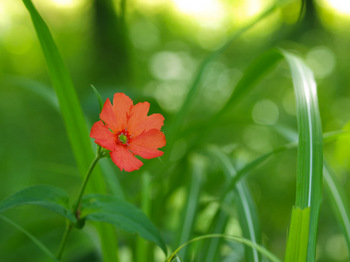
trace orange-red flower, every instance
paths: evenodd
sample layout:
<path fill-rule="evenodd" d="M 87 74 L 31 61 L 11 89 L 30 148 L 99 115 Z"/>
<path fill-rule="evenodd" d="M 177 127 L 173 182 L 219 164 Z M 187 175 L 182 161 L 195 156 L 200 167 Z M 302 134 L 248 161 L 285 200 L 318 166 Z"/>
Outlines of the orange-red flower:
<path fill-rule="evenodd" d="M 154 114 L 147 116 L 150 105 L 148 102 L 139 103 L 133 106 L 133 101 L 123 93 L 116 93 L 113 97 L 113 106 L 108 98 L 106 101 L 100 115 L 100 120 L 93 125 L 91 130 L 90 137 L 94 138 L 96 143 L 102 147 L 110 150 L 110 156 L 114 163 L 122 170 L 130 172 L 138 169 L 144 164 L 134 155 L 138 155 L 145 159 L 149 159 L 162 156 L 163 152 L 157 149 L 166 145 L 166 140 L 164 134 L 160 130 L 163 125 L 164 117 L 160 114 Z"/>

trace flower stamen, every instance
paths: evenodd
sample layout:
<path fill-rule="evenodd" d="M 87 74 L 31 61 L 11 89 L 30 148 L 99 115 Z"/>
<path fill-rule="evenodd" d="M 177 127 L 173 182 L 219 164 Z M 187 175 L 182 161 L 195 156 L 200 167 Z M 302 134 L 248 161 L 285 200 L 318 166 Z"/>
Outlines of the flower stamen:
<path fill-rule="evenodd" d="M 116 139 L 117 144 L 119 144 L 127 146 L 130 144 L 128 143 L 131 137 L 128 132 L 127 132 L 125 128 L 123 131 L 119 131 L 117 134 Z"/>

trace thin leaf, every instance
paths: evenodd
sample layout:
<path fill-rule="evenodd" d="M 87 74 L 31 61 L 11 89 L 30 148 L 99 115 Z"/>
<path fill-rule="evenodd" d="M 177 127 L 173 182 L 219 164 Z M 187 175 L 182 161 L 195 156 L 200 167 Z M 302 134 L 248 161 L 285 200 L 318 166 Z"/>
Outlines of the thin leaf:
<path fill-rule="evenodd" d="M 224 108 L 225 111 L 236 105 L 238 101 L 252 89 L 254 82 L 251 78 L 255 79 L 254 72 L 260 72 L 259 75 L 262 75 L 280 60 L 285 58 L 291 70 L 293 83 L 297 104 L 298 133 L 299 141 L 298 149 L 297 170 L 296 207 L 303 209 L 309 206 L 311 207 L 310 216 L 310 230 L 308 246 L 308 261 L 315 261 L 317 226 L 322 193 L 322 174 L 323 148 L 321 123 L 318 106 L 317 97 L 316 84 L 312 73 L 308 67 L 296 56 L 287 52 L 279 50 L 272 50 L 262 55 L 253 63 L 249 66 Z M 261 66 L 265 60 L 265 67 Z M 249 86 L 244 86 L 246 81 Z M 290 230 L 290 233 L 297 233 Z M 216 115 L 221 115 L 221 111 Z"/>
<path fill-rule="evenodd" d="M 82 216 L 87 220 L 94 221 L 107 222 L 132 233 L 136 232 L 142 237 L 157 244 L 163 251 L 166 255 L 166 246 L 158 230 L 150 221 L 143 212 L 131 204 L 123 200 L 111 196 L 95 194 L 89 194 L 84 197 L 82 208 Z"/>
<path fill-rule="evenodd" d="M 236 202 L 237 208 L 239 215 L 239 219 L 243 234 L 245 238 L 250 240 L 254 243 L 261 244 L 261 237 L 260 224 L 257 215 L 257 211 L 248 188 L 243 180 L 238 182 L 234 191 L 234 194 L 237 195 Z M 231 160 L 229 158 L 226 154 L 221 151 L 216 147 L 213 146 L 209 148 L 209 152 L 217 159 L 223 170 L 229 182 L 233 178 L 237 176 L 237 174 Z M 246 256 L 246 261 L 260 261 L 258 253 L 256 250 L 246 246 L 245 250 Z M 223 200 L 223 204 L 230 199 L 227 197 L 231 196 L 227 194 Z M 216 252 L 216 249 L 211 255 L 208 251 L 208 257 L 211 257 L 213 260 L 213 256 Z M 210 259 L 205 260 L 210 262 Z"/>
<path fill-rule="evenodd" d="M 283 152 L 290 149 L 297 148 L 298 144 L 297 142 L 290 142 L 271 151 L 265 154 L 260 156 L 248 163 L 239 170 L 238 170 L 236 175 L 230 179 L 230 181 L 226 184 L 228 184 L 227 188 L 224 190 L 221 196 L 221 199 L 224 199 L 228 193 L 230 193 L 236 186 L 239 181 L 247 175 L 248 175 L 250 171 L 255 169 L 257 167 L 276 154 Z M 338 137 L 342 135 L 347 134 L 348 133 L 341 130 L 339 131 L 328 132 L 323 135 L 324 142 L 329 142 L 333 141 Z"/>
<path fill-rule="evenodd" d="M 336 176 L 324 160 L 324 178 L 326 182 L 326 188 L 329 195 L 332 209 L 333 209 L 339 224 L 342 230 L 348 246 L 348 250 L 350 251 L 350 207 L 347 195 L 343 188 L 340 184 Z"/>
<path fill-rule="evenodd" d="M 205 235 L 198 237 L 194 238 L 178 247 L 169 257 L 166 262 L 171 262 L 175 258 L 177 253 L 183 248 L 188 245 L 192 243 L 206 239 L 215 238 L 220 238 L 228 240 L 234 242 L 241 243 L 248 246 L 253 248 L 271 261 L 275 262 L 279 262 L 281 261 L 270 252 L 263 247 L 247 239 L 239 237 L 220 234 L 207 234 L 209 235 Z"/>
<path fill-rule="evenodd" d="M 287 61 L 291 69 L 294 89 L 296 97 L 297 105 L 298 135 L 299 143 L 298 147 L 297 168 L 296 207 L 303 209 L 310 207 L 310 227 L 308 236 L 309 240 L 306 242 L 307 248 L 307 261 L 315 261 L 316 257 L 316 245 L 317 229 L 319 213 L 322 197 L 322 177 L 323 155 L 323 144 L 321 123 L 318 105 L 316 83 L 313 75 L 310 69 L 296 56 L 282 50 L 282 53 Z M 298 234 L 298 232 L 290 230 L 288 234 Z M 292 219 L 291 225 L 294 223 Z M 299 243 L 294 244 L 299 245 Z"/>
<path fill-rule="evenodd" d="M 289 235 L 287 243 L 287 249 L 285 257 L 285 262 L 293 262 L 308 261 L 307 259 L 308 241 L 310 217 L 310 207 L 303 209 L 297 208 L 299 207 L 294 207 L 292 212 L 292 216 Z M 293 232 L 299 232 L 294 234 Z"/>
<path fill-rule="evenodd" d="M 48 248 L 43 244 L 39 240 L 26 230 L 16 223 L 8 218 L 2 215 L 0 215 L 0 219 L 1 219 L 17 229 L 26 235 L 41 251 L 51 258 L 52 261 L 58 261 L 56 258 Z"/>
<path fill-rule="evenodd" d="M 60 188 L 52 186 L 44 185 L 40 185 L 38 186 L 33 186 L 22 190 L 12 195 L 0 202 L 0 212 L 4 211 L 11 208 L 24 205 L 35 205 L 43 207 L 63 216 L 68 219 L 75 224 L 76 219 L 73 213 L 69 208 L 69 198 L 66 192 Z"/>
<path fill-rule="evenodd" d="M 104 104 L 103 100 L 101 96 L 97 90 L 92 84 L 91 86 L 98 100 L 99 104 L 100 112 L 102 111 L 103 105 Z"/>
<path fill-rule="evenodd" d="M 69 139 L 82 177 L 83 177 L 93 158 L 93 154 L 87 127 L 85 122 L 83 113 L 76 93 L 71 79 L 53 39 L 48 27 L 30 0 L 22 0 L 30 15 L 43 51 L 49 71 L 53 86 L 56 92 Z M 103 256 L 105 261 L 118 261 L 116 249 L 118 245 L 114 230 L 110 227 L 106 225 L 98 225 L 97 228 L 100 236 Z M 100 169 L 96 168 L 87 189 L 87 191 L 100 192 L 105 192 L 105 187 L 103 183 L 102 175 Z"/>
<path fill-rule="evenodd" d="M 181 233 L 180 237 L 179 244 L 186 242 L 189 240 L 192 234 L 195 220 L 199 203 L 200 192 L 203 178 L 205 163 L 201 157 L 197 155 L 194 155 L 191 160 L 192 166 L 193 168 L 191 181 L 188 190 L 188 195 L 184 214 L 181 225 L 182 225 Z M 186 254 L 187 248 L 185 247 L 177 254 L 181 257 L 186 258 Z"/>

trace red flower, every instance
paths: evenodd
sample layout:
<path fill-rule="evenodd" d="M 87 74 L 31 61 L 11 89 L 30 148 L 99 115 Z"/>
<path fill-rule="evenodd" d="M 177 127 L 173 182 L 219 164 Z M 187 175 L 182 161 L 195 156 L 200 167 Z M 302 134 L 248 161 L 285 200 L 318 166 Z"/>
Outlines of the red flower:
<path fill-rule="evenodd" d="M 115 93 L 113 101 L 113 107 L 109 99 L 106 100 L 100 115 L 100 120 L 93 125 L 91 130 L 90 137 L 94 138 L 96 143 L 102 147 L 110 150 L 110 155 L 112 160 L 120 169 L 129 172 L 139 169 L 144 164 L 134 156 L 138 155 L 145 159 L 149 159 L 162 156 L 163 152 L 157 149 L 165 146 L 166 142 L 164 134 L 160 130 L 163 125 L 164 117 L 160 114 L 154 114 L 147 116 L 150 105 L 148 102 L 139 103 L 133 106 L 133 102 L 129 97 L 122 93 Z"/>

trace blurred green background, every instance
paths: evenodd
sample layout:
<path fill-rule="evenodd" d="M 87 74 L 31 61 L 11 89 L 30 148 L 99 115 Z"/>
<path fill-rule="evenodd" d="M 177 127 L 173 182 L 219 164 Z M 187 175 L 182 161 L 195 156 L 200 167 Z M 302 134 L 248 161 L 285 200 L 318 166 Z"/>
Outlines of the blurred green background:
<path fill-rule="evenodd" d="M 124 92 L 136 102 L 147 101 L 151 103 L 150 113 L 162 113 L 166 118 L 163 130 L 168 135 L 169 126 L 181 107 L 199 66 L 208 55 L 222 46 L 233 34 L 268 8 L 275 0 L 191 0 L 35 0 L 34 3 L 49 27 L 71 75 L 89 125 L 98 120 L 98 102 L 90 86 L 94 85 L 105 99 L 117 92 Z M 172 147 L 163 149 L 170 159 L 165 163 L 156 159 L 146 160 L 144 169 L 130 174 L 113 169 L 121 184 L 127 200 L 139 206 L 142 201 L 141 178 L 147 169 L 151 182 L 151 208 L 148 216 L 161 230 L 168 244 L 174 248 L 178 245 L 177 233 L 191 180 L 191 162 L 194 158 L 190 142 L 200 130 L 196 124 L 209 118 L 223 106 L 246 67 L 261 53 L 273 47 L 280 47 L 299 54 L 314 72 L 317 81 L 320 111 L 324 133 L 341 129 L 349 122 L 350 108 L 350 2 L 345 0 L 306 0 L 306 7 L 300 17 L 301 1 L 293 1 L 282 9 L 277 9 L 230 45 L 223 54 L 209 64 L 205 71 L 195 100 L 187 111 Z M 81 182 L 47 70 L 46 64 L 28 13 L 21 1 L 0 0 L 0 168 L 1 172 L 0 199 L 28 186 L 36 184 L 50 184 L 62 187 L 74 198 Z M 237 107 L 220 119 L 212 132 L 201 145 L 215 144 L 230 155 L 238 168 L 253 159 L 287 142 L 280 130 L 296 130 L 295 100 L 290 76 L 285 63 L 280 63 L 276 69 L 259 83 L 259 87 Z M 286 234 L 295 197 L 296 149 L 278 155 L 253 171 L 247 179 L 258 212 L 264 245 L 282 259 L 285 250 Z M 56 249 L 64 227 L 64 220 L 38 207 L 22 207 L 6 212 L 6 215 L 27 229 L 44 242 L 51 249 Z M 320 217 L 317 255 L 317 261 L 350 261 L 345 240 L 324 195 Z M 216 202 L 225 179 L 216 162 L 206 157 L 202 157 L 207 171 L 203 178 L 197 223 L 193 227 L 195 234 L 205 233 L 208 224 L 218 207 Z M 44 257 L 24 235 L 0 220 L 0 261 L 46 261 Z M 350 160 L 349 138 L 345 137 L 325 145 L 325 157 L 331 163 L 347 193 L 350 188 L 349 180 Z M 67 252 L 67 261 L 99 261 L 99 252 L 95 250 L 96 232 L 88 225 L 86 230 L 73 233 Z M 118 231 L 121 261 L 133 261 L 134 235 Z M 226 233 L 241 234 L 237 218 L 232 213 Z M 237 257 L 242 256 L 243 249 L 238 248 Z"/>

